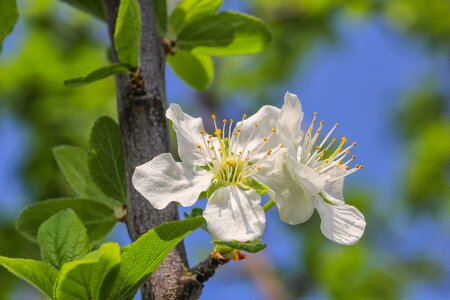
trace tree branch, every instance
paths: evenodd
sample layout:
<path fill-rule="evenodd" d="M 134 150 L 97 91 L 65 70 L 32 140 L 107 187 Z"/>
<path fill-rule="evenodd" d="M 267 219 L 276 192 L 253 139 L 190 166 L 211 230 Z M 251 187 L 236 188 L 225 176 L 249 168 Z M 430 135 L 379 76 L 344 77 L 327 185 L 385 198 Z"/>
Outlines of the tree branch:
<path fill-rule="evenodd" d="M 172 204 L 163 210 L 156 210 L 134 189 L 131 180 L 135 167 L 148 161 L 163 152 L 169 152 L 169 135 L 165 112 L 166 101 L 165 96 L 165 59 L 159 35 L 156 28 L 153 1 L 149 0 L 140 0 L 142 19 L 142 29 L 140 71 L 138 82 L 142 80 L 144 84 L 143 88 L 136 90 L 136 79 L 132 81 L 127 75 L 116 75 L 117 99 L 117 104 L 125 157 L 128 198 L 127 228 L 133 241 L 141 235 L 159 224 L 179 219 L 177 205 Z M 201 293 L 202 285 L 195 277 L 190 276 L 184 244 L 180 243 L 169 255 L 159 268 L 151 277 L 150 281 L 144 284 L 142 288 L 142 299 L 197 299 Z M 114 29 L 120 0 L 102 0 L 112 43 L 114 43 Z M 117 62 L 117 55 L 113 49 L 113 57 Z"/>

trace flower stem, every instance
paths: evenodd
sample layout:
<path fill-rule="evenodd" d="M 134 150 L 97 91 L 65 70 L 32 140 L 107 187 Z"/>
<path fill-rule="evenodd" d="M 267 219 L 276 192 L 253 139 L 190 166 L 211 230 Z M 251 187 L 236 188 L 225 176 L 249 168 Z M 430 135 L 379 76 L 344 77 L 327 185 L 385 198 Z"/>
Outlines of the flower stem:
<path fill-rule="evenodd" d="M 275 207 L 275 203 L 273 199 L 271 199 L 263 206 L 263 210 L 266 212 L 272 208 L 274 205 Z"/>

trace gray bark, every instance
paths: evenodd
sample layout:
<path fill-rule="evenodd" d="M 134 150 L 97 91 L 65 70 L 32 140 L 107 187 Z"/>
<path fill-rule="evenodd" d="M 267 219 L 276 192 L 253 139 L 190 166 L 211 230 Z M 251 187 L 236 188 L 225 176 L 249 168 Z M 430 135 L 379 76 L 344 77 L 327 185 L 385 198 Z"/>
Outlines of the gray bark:
<path fill-rule="evenodd" d="M 165 60 L 160 38 L 157 31 L 152 0 L 140 0 L 142 19 L 142 33 L 140 67 L 142 78 L 136 78 L 132 81 L 128 75 L 121 75 L 116 77 L 117 94 L 117 104 L 125 157 L 128 198 L 127 226 L 131 239 L 135 240 L 141 235 L 157 225 L 169 221 L 178 220 L 178 211 L 175 204 L 169 205 L 165 210 L 156 210 L 134 189 L 131 180 L 135 167 L 150 160 L 159 154 L 165 152 L 169 152 L 169 135 L 167 123 L 165 116 L 166 101 L 165 92 L 165 76 L 164 72 Z M 142 287 L 142 299 L 197 299 L 201 293 L 202 285 L 196 278 L 195 274 L 188 271 L 188 266 L 184 244 L 180 243 L 169 255 L 159 268 Z M 120 0 L 102 0 L 110 33 L 112 44 L 116 18 Z M 115 52 L 112 57 L 117 61 Z"/>

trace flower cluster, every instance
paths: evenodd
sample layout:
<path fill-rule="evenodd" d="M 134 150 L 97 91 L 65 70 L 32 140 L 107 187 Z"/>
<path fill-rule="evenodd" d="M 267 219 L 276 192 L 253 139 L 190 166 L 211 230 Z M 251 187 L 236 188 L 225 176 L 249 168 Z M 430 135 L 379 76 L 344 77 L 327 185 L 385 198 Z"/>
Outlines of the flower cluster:
<path fill-rule="evenodd" d="M 166 113 L 167 118 L 171 120 L 177 137 L 179 155 L 182 162 L 176 162 L 170 153 L 164 153 L 144 164 L 137 167 L 133 175 L 133 185 L 156 209 L 162 209 L 172 202 L 176 202 L 186 207 L 194 204 L 202 192 L 207 191 L 208 201 L 202 216 L 206 219 L 208 229 L 214 238 L 224 241 L 238 240 L 244 242 L 260 239 L 265 227 L 265 213 L 261 206 L 261 185 L 276 203 L 281 220 L 289 224 L 299 224 L 308 220 L 316 208 L 321 218 L 321 229 L 326 238 L 342 244 L 354 244 L 359 240 L 365 229 L 365 218 L 356 208 L 345 203 L 343 199 L 343 184 L 346 176 L 362 168 L 362 165 L 349 166 L 356 157 L 349 152 L 355 143 L 346 146 L 347 140 L 344 136 L 339 142 L 332 136 L 337 124 L 321 139 L 320 136 L 324 122 L 320 121 L 317 127 L 317 113 L 305 133 L 300 129 L 303 116 L 301 104 L 297 96 L 288 92 L 285 96 L 284 106 L 280 109 L 273 106 L 264 106 L 255 114 L 249 118 L 244 114 L 241 120 L 235 123 L 234 119 L 218 121 L 216 115 L 211 116 L 215 129 L 212 135 L 206 132 L 201 118 L 194 118 L 183 112 L 179 105 L 171 104 Z"/>

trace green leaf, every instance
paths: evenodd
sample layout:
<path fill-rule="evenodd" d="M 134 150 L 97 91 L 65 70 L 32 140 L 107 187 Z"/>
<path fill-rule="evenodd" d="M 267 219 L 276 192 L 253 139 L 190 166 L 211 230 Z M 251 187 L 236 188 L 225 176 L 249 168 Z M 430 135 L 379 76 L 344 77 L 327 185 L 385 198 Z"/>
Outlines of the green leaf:
<path fill-rule="evenodd" d="M 121 260 L 121 264 L 115 287 L 111 293 L 106 299 L 132 299 L 139 287 L 158 267 L 173 248 L 189 234 L 203 225 L 205 221 L 202 217 L 197 217 L 190 219 L 166 223 L 152 229 L 143 235 L 133 243 L 123 248 Z"/>
<path fill-rule="evenodd" d="M 214 74 L 214 68 L 212 59 L 208 56 L 199 55 L 195 55 L 185 51 L 181 50 L 177 50 L 175 54 L 166 56 L 168 62 L 176 74 L 192 87 L 198 90 L 205 90 L 210 84 L 213 78 Z"/>
<path fill-rule="evenodd" d="M 89 157 L 89 167 L 91 175 L 98 187 L 108 196 L 122 202 L 126 202 L 125 168 L 120 131 L 116 122 L 109 117 L 104 116 L 99 118 L 95 123 L 92 129 L 90 139 L 90 143 L 92 151 Z"/>
<path fill-rule="evenodd" d="M 95 16 L 100 19 L 104 20 L 105 18 L 103 7 L 101 1 L 102 0 L 60 0 L 79 9 L 83 11 L 91 14 Z"/>
<path fill-rule="evenodd" d="M 118 74 L 125 74 L 130 72 L 131 66 L 124 64 L 114 64 L 112 65 L 103 67 L 99 69 L 95 70 L 88 74 L 84 76 L 70 79 L 64 81 L 64 85 L 68 87 L 72 87 L 73 88 L 83 86 L 102 79 Z"/>
<path fill-rule="evenodd" d="M 16 0 L 1 0 L 0 3 L 0 53 L 2 49 L 2 44 L 7 35 L 9 35 L 12 31 L 18 18 L 18 12 L 17 7 Z"/>
<path fill-rule="evenodd" d="M 176 7 L 172 13 L 169 20 L 171 27 L 176 33 L 180 32 L 184 26 L 194 21 L 199 20 L 207 16 L 214 15 L 219 8 L 222 4 L 223 0 L 182 0 Z"/>
<path fill-rule="evenodd" d="M 2 265 L 9 271 L 20 278 L 26 281 L 33 286 L 42 292 L 52 298 L 53 291 L 53 287 L 58 275 L 58 271 L 46 263 L 29 259 L 11 258 L 0 256 L 0 265 Z"/>
<path fill-rule="evenodd" d="M 160 35 L 164 36 L 167 30 L 167 5 L 166 0 L 154 0 L 153 3 L 154 3 L 154 7 L 156 18 L 157 23 Z"/>
<path fill-rule="evenodd" d="M 114 43 L 120 62 L 128 64 L 134 67 L 138 67 L 139 63 L 139 57 L 141 38 L 141 17 L 140 8 L 138 0 L 121 0 L 119 8 L 114 36 Z"/>
<path fill-rule="evenodd" d="M 185 26 L 178 36 L 176 44 L 179 49 L 190 51 L 195 54 L 208 55 L 216 55 L 221 56 L 228 55 L 251 54 L 259 52 L 267 48 L 271 41 L 271 33 L 261 20 L 249 15 L 233 12 L 222 12 L 220 14 L 206 17 Z"/>
<path fill-rule="evenodd" d="M 17 222 L 17 229 L 26 237 L 33 241 L 36 241 L 36 237 L 40 226 L 49 218 L 60 211 L 65 210 L 68 208 L 72 209 L 82 221 L 87 230 L 90 242 L 96 241 L 104 237 L 114 226 L 117 221 L 112 210 L 106 206 L 100 203 L 91 200 L 75 198 L 61 198 L 37 202 L 26 208 L 21 212 Z"/>
<path fill-rule="evenodd" d="M 120 207 L 121 203 L 105 195 L 96 185 L 90 174 L 88 164 L 88 154 L 85 150 L 78 147 L 64 145 L 53 148 L 53 153 L 59 167 L 69 184 L 79 197 L 87 198 L 104 204 L 111 208 Z"/>
<path fill-rule="evenodd" d="M 89 243 L 86 229 L 81 221 L 73 210 L 67 209 L 68 210 L 61 211 L 51 217 L 40 226 L 38 230 L 37 240 L 40 247 L 42 259 L 50 264 L 59 270 L 65 263 L 82 258 L 84 256 L 89 252 Z"/>
<path fill-rule="evenodd" d="M 62 268 L 55 289 L 55 293 L 56 299 L 73 300 L 80 299 L 78 300 L 90 299 L 95 300 L 108 299 L 101 296 L 102 291 L 112 287 L 113 283 L 119 267 L 120 261 L 120 248 L 118 244 L 114 243 L 109 243 L 101 246 L 100 249 L 90 253 L 82 259 L 65 264 Z"/>
<path fill-rule="evenodd" d="M 265 244 L 261 242 L 263 241 L 259 240 L 258 240 L 250 242 L 241 242 L 233 240 L 229 242 L 217 241 L 213 241 L 214 244 L 222 246 L 226 246 L 234 249 L 241 250 L 251 253 L 255 253 L 260 251 L 266 248 L 268 246 Z"/>

